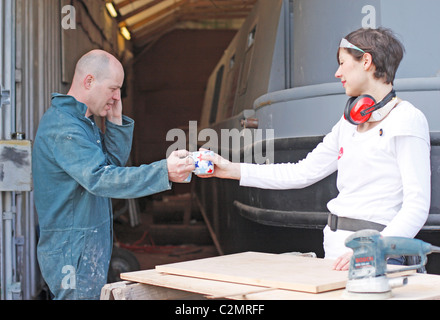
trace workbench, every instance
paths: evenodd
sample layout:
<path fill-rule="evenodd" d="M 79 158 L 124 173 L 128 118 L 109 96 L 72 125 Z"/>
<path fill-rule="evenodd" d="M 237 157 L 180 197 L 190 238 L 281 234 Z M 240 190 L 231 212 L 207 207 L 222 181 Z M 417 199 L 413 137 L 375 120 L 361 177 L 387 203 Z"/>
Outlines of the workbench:
<path fill-rule="evenodd" d="M 155 269 L 120 274 L 124 281 L 105 285 L 102 291 L 101 300 L 194 300 L 201 299 L 262 300 L 339 300 L 348 299 L 345 294 L 345 285 L 348 278 L 348 272 L 335 271 L 331 269 L 332 261 L 323 259 L 298 256 L 248 252 L 239 254 L 230 255 L 160 266 Z M 402 287 L 394 288 L 392 299 L 399 300 L 413 300 L 440 299 L 440 275 L 420 274 L 414 272 L 405 275 L 408 279 L 408 284 Z"/>

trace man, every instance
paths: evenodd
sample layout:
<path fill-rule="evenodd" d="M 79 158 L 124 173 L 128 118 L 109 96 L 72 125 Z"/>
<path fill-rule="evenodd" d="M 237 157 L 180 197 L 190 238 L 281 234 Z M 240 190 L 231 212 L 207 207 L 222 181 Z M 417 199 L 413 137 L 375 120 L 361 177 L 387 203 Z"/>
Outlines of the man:
<path fill-rule="evenodd" d="M 125 199 L 141 197 L 171 189 L 171 182 L 183 182 L 194 168 L 194 164 L 185 159 L 189 152 L 183 150 L 174 152 L 168 159 L 138 167 L 124 167 L 130 154 L 134 124 L 134 120 L 122 115 L 122 106 L 120 90 L 124 80 L 124 71 L 122 65 L 115 57 L 104 51 L 94 50 L 85 55 L 78 61 L 71 87 L 67 95 L 53 94 L 52 105 L 41 120 L 34 145 L 33 156 L 33 172 L 35 203 L 39 219 L 40 233 L 38 248 L 38 258 L 42 274 L 55 299 L 98 299 L 102 288 L 106 282 L 112 248 L 112 215 L 111 198 Z M 104 134 L 96 125 L 94 117 L 105 118 L 105 127 Z"/>

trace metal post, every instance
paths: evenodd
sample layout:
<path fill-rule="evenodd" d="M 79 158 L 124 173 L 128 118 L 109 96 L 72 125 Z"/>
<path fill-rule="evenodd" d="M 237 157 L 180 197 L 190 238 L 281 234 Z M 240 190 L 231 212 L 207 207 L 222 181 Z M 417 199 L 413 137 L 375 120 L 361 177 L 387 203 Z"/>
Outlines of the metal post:
<path fill-rule="evenodd" d="M 12 255 L 12 230 L 13 214 L 11 210 L 11 192 L 4 192 L 5 204 L 5 210 L 3 213 L 2 218 L 4 222 L 4 250 L 5 272 L 5 283 L 4 287 L 6 300 L 12 300 L 12 293 L 11 288 L 13 281 Z"/>
<path fill-rule="evenodd" d="M 0 113 L 0 122 L 2 129 L 0 132 L 0 139 L 10 139 L 12 132 L 15 132 L 16 121 L 15 116 L 15 16 L 15 0 L 3 0 L 0 5 L 1 34 L 0 39 L 0 44 L 2 52 L 0 83 L 5 86 L 5 90 L 0 90 L 2 95 Z M 13 233 L 15 217 L 12 208 L 12 192 L 4 192 L 0 193 L 1 207 L 0 205 L 1 224 L 0 244 L 1 256 L 0 278 L 1 292 L 1 299 L 12 300 L 13 295 L 14 257 Z"/>
<path fill-rule="evenodd" d="M 4 266 L 5 266 L 4 259 L 4 243 L 3 238 L 4 234 L 3 232 L 4 228 L 3 223 L 3 218 L 4 217 L 0 217 L 0 299 L 3 300 L 5 299 L 5 281 L 4 277 L 5 273 Z M 2 216 L 3 208 L 3 193 L 0 193 L 0 215 Z"/>

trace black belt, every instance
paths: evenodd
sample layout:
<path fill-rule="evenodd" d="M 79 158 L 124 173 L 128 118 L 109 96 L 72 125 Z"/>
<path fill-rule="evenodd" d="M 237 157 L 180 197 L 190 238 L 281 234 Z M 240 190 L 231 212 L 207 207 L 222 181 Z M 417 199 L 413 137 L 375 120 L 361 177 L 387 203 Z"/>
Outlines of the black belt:
<path fill-rule="evenodd" d="M 387 226 L 380 224 L 364 220 L 355 219 L 342 217 L 339 217 L 333 214 L 328 214 L 328 226 L 330 227 L 331 231 L 335 231 L 339 229 L 343 230 L 356 232 L 361 230 L 370 229 L 376 230 L 380 232 Z"/>

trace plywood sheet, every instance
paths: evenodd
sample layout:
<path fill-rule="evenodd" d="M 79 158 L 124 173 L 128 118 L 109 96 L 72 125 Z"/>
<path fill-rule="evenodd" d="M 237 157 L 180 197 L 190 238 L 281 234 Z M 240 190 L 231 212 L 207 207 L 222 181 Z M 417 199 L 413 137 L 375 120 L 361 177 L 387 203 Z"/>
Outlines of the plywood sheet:
<path fill-rule="evenodd" d="M 124 299 L 137 299 L 141 300 L 148 299 L 167 299 L 176 293 L 173 289 L 205 295 L 210 298 L 244 300 L 335 300 L 350 299 L 350 297 L 345 295 L 343 290 L 335 290 L 316 294 L 298 291 L 275 289 L 271 290 L 260 287 L 227 282 L 202 279 L 197 278 L 160 273 L 155 270 L 146 270 L 120 274 L 121 278 L 135 283 L 123 283 L 125 292 Z M 413 274 L 408 276 L 408 285 L 393 289 L 393 297 L 390 299 L 403 300 L 440 299 L 440 276 L 436 275 L 422 274 Z M 123 292 L 115 292 L 118 288 L 114 288 L 115 284 L 108 284 L 104 289 L 100 299 L 109 300 L 109 295 L 113 294 L 115 299 L 121 298 Z M 165 296 L 158 296 L 155 286 L 169 288 L 173 291 Z M 138 286 L 141 282 L 145 286 Z M 180 298 L 185 300 L 185 296 Z M 175 298 L 179 299 L 179 295 Z M 365 299 L 369 299 L 366 295 Z"/>
<path fill-rule="evenodd" d="M 177 290 L 181 290 L 199 294 L 212 298 L 214 297 L 221 298 L 240 299 L 243 295 L 247 296 L 254 293 L 267 292 L 268 289 L 259 287 L 234 283 L 197 278 L 169 274 L 157 272 L 156 270 L 146 270 L 127 273 L 123 273 L 120 275 L 121 279 L 137 283 L 141 283 L 146 285 L 162 287 Z M 288 292 L 300 294 L 298 292 L 288 291 Z"/>
<path fill-rule="evenodd" d="M 290 255 L 271 254 L 251 252 L 230 255 L 185 262 L 164 265 L 156 267 L 156 271 L 169 274 L 236 283 L 248 285 L 282 289 L 313 293 L 318 293 L 345 288 L 348 276 L 347 272 L 336 271 L 332 270 L 332 261 L 321 259 Z M 127 280 L 136 281 L 133 278 Z"/>

